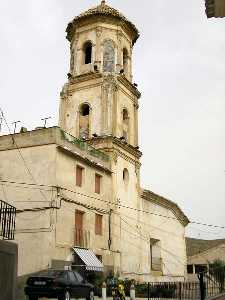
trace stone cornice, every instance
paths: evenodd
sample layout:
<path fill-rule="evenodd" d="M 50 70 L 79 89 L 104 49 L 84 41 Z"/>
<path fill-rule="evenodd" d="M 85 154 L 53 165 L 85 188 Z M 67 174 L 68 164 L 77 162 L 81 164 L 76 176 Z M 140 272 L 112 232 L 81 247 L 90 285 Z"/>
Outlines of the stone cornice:
<path fill-rule="evenodd" d="M 91 72 L 83 74 L 76 76 L 71 77 L 69 80 L 69 83 L 70 87 L 73 83 L 74 84 L 91 80 L 96 79 L 103 78 L 104 80 L 104 75 L 101 73 L 97 71 L 95 72 Z M 141 93 L 138 90 L 124 75 L 115 74 L 111 75 L 116 78 L 114 79 L 117 79 L 118 83 L 120 83 L 124 86 L 133 94 L 139 99 L 141 97 Z"/>
<path fill-rule="evenodd" d="M 142 154 L 142 152 L 140 151 L 135 147 L 125 142 L 124 142 L 118 138 L 116 137 L 114 137 L 113 140 L 113 142 L 119 146 L 123 149 L 139 159 L 141 158 Z"/>
<path fill-rule="evenodd" d="M 117 145 L 118 146 L 133 156 L 138 159 L 140 159 L 142 155 L 142 152 L 140 151 L 135 147 L 125 142 L 114 136 L 110 136 L 100 136 L 93 138 L 87 141 L 91 144 L 94 145 L 95 145 L 102 142 L 103 141 L 108 141 L 109 144 L 111 143 L 111 145 L 109 145 L 107 147 L 103 147 L 106 149 L 107 148 L 113 148 L 113 144 Z"/>
<path fill-rule="evenodd" d="M 122 75 L 118 75 L 117 80 L 118 78 L 118 82 L 122 83 L 125 87 L 139 99 L 141 97 L 141 93 L 138 90 L 126 77 Z"/>
<path fill-rule="evenodd" d="M 216 17 L 225 17 L 225 4 L 224 0 L 205 0 L 206 14 L 208 18 Z"/>
<path fill-rule="evenodd" d="M 32 131 L 28 131 L 23 133 L 19 133 L 11 135 L 0 136 L 0 151 L 4 151 L 11 150 L 36 147 L 48 145 L 55 145 L 58 149 L 62 150 L 66 153 L 77 157 L 84 161 L 88 164 L 96 167 L 110 173 L 111 171 L 111 161 L 109 156 L 102 152 L 92 147 L 85 142 L 79 140 L 63 131 L 61 128 L 55 126 L 55 127 L 37 129 Z"/>
<path fill-rule="evenodd" d="M 146 200 L 161 206 L 167 208 L 171 210 L 183 226 L 186 227 L 190 222 L 186 215 L 183 212 L 178 205 L 170 200 L 167 199 L 148 190 L 142 190 L 141 197 Z"/>
<path fill-rule="evenodd" d="M 70 84 L 73 84 L 83 82 L 90 80 L 101 78 L 102 78 L 102 74 L 98 72 L 90 72 L 88 73 L 72 77 L 69 81 Z"/>
<path fill-rule="evenodd" d="M 57 148 L 63 152 L 64 152 L 72 156 L 74 156 L 78 158 L 79 160 L 83 161 L 88 165 L 93 166 L 97 169 L 102 170 L 100 171 L 104 171 L 109 174 L 113 173 L 111 171 L 111 170 L 105 167 L 99 163 L 98 163 L 93 160 L 91 160 L 86 157 L 81 156 L 81 155 L 69 148 L 62 145 L 58 145 Z"/>

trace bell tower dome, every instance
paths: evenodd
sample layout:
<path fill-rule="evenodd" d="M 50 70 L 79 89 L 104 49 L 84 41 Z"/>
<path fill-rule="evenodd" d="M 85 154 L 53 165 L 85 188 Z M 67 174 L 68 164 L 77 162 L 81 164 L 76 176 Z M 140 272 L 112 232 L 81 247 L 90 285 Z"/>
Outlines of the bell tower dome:
<path fill-rule="evenodd" d="M 128 80 L 132 81 L 132 64 L 131 66 L 132 47 L 139 35 L 137 28 L 120 13 L 115 9 L 107 5 L 106 1 L 102 1 L 101 4 L 96 7 L 90 9 L 76 17 L 72 22 L 68 24 L 67 30 L 67 38 L 71 44 L 71 61 L 70 72 L 72 76 L 78 76 L 92 71 L 98 71 L 102 73 L 118 73 L 123 72 Z"/>

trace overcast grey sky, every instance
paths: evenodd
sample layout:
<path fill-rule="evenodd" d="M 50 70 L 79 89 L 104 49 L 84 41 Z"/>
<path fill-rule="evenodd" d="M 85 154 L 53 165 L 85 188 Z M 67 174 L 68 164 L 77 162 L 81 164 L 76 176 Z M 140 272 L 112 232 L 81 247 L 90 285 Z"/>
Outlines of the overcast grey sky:
<path fill-rule="evenodd" d="M 143 152 L 142 164 L 142 186 L 149 189 L 178 203 L 190 219 L 225 226 L 225 53 L 225 18 L 207 20 L 204 11 L 204 0 L 142 0 L 138 1 L 124 0 L 112 0 L 107 3 L 121 11 L 140 29 L 141 36 L 134 48 L 134 79 L 143 95 L 140 101 L 140 145 Z M 40 118 L 52 115 L 50 125 L 57 125 L 59 98 L 59 93 L 65 81 L 69 66 L 69 45 L 65 38 L 66 25 L 76 15 L 101 1 L 87 0 L 22 0 L 18 1 L 2 0 L 0 6 L 0 83 L 1 98 L 0 104 L 4 111 L 9 123 L 20 119 L 23 125 L 31 129 L 42 124 Z M 201 238 L 212 238 L 225 237 L 225 230 L 190 225 L 188 233 Z"/>

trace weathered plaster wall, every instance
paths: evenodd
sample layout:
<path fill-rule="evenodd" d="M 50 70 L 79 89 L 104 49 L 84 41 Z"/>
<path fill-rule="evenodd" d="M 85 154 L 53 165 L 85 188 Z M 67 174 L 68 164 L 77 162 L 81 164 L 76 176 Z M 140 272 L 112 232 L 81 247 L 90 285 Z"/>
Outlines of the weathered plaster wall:
<path fill-rule="evenodd" d="M 0 151 L 0 168 L 1 180 L 8 181 L 2 184 L 2 189 L 0 189 L 0 198 L 15 206 L 19 210 L 23 210 L 27 209 L 49 207 L 52 199 L 52 192 L 48 185 L 54 185 L 55 181 L 55 145 L 40 146 L 24 148 L 20 150 L 27 167 L 24 164 L 18 150 Z M 49 266 L 52 246 L 53 246 L 53 239 L 51 223 L 52 219 L 50 210 L 39 210 L 41 211 L 31 212 L 17 213 L 16 220 L 16 232 L 15 239 L 18 244 L 18 275 L 29 273 L 42 269 Z M 9 182 L 28 183 L 35 185 L 17 184 L 13 184 Z M 30 172 L 35 180 L 31 178 Z M 38 186 L 42 184 L 47 186 Z"/>
<path fill-rule="evenodd" d="M 175 215 L 167 208 L 162 207 L 149 201 L 142 199 L 143 203 L 143 207 L 144 211 L 152 212 L 152 214 L 143 214 L 143 223 L 140 224 L 142 228 L 145 233 L 149 232 L 149 237 L 155 239 L 160 240 L 160 244 L 162 261 L 162 272 L 165 277 L 169 278 L 178 279 L 182 279 L 186 274 L 186 254 L 185 233 L 185 229 L 183 225 L 177 220 Z M 165 216 L 166 218 L 158 216 L 159 215 Z"/>

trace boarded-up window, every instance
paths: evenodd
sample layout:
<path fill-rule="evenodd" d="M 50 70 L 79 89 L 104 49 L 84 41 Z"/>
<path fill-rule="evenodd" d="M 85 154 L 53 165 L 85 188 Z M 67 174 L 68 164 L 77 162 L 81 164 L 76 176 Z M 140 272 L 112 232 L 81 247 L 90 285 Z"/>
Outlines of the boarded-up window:
<path fill-rule="evenodd" d="M 102 217 L 103 219 L 102 215 L 96 214 L 95 215 L 95 234 L 98 235 L 102 235 Z"/>
<path fill-rule="evenodd" d="M 77 165 L 76 168 L 76 185 L 80 187 L 82 186 L 83 169 L 82 167 Z"/>
<path fill-rule="evenodd" d="M 101 175 L 97 174 L 95 174 L 95 193 L 96 193 L 100 194 L 101 190 Z"/>
<path fill-rule="evenodd" d="M 114 72 L 115 68 L 115 54 L 114 45 L 112 41 L 110 40 L 106 40 L 104 43 L 103 63 L 103 71 L 106 72 Z"/>

